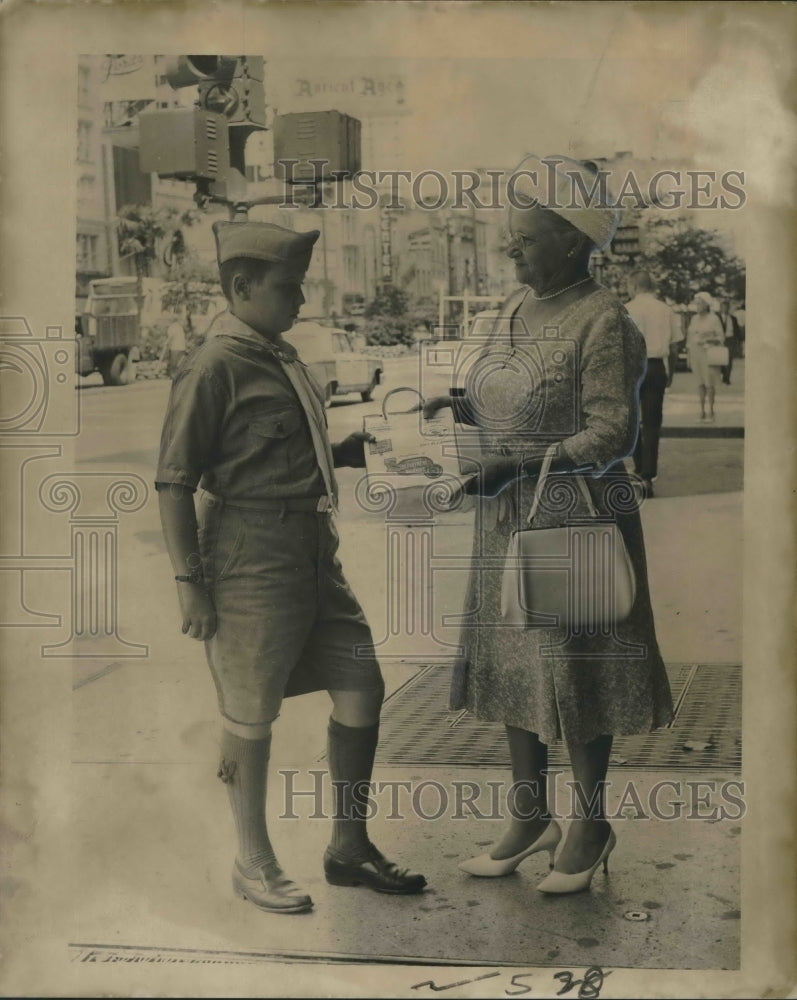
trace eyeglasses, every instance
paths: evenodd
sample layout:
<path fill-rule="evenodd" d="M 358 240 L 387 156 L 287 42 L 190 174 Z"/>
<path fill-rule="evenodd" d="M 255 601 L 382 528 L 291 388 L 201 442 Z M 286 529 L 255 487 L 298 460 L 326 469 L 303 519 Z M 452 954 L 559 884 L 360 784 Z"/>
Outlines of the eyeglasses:
<path fill-rule="evenodd" d="M 538 242 L 534 238 L 522 233 L 509 233 L 507 239 L 507 248 L 517 247 L 522 250 L 524 250 Z"/>

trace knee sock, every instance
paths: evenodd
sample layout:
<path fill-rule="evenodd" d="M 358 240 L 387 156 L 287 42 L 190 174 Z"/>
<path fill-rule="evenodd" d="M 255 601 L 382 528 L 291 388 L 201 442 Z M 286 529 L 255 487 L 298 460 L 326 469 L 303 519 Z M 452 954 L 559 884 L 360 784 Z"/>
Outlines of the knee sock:
<path fill-rule="evenodd" d="M 271 736 L 260 739 L 244 739 L 224 729 L 222 734 L 221 751 L 222 757 L 218 775 L 227 786 L 238 837 L 238 862 L 247 875 L 254 875 L 262 865 L 276 865 L 276 858 L 268 836 L 265 814 L 265 804 L 268 766 Z"/>
<path fill-rule="evenodd" d="M 375 754 L 378 740 L 379 724 L 365 727 L 351 727 L 343 725 L 330 717 L 328 731 L 328 758 L 336 805 L 330 847 L 333 852 L 351 860 L 365 860 L 370 843 L 366 831 L 367 804 Z"/>

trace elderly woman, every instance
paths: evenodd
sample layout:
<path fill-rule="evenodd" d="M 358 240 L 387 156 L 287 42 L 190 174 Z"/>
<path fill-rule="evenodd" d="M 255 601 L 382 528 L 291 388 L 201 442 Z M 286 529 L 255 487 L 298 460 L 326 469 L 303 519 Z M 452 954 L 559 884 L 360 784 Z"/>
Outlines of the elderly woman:
<path fill-rule="evenodd" d="M 707 348 L 711 346 L 723 346 L 725 336 L 720 319 L 713 310 L 713 299 L 707 292 L 697 292 L 691 307 L 696 311 L 690 322 L 687 334 L 687 346 L 690 368 L 697 375 L 700 406 L 700 420 L 713 422 L 715 420 L 714 405 L 716 388 L 722 374 L 722 366 L 709 364 Z M 708 415 L 706 411 L 706 402 L 708 402 Z"/>
<path fill-rule="evenodd" d="M 572 171 L 591 189 L 595 178 L 583 165 L 559 157 L 556 171 L 557 199 L 552 208 L 530 198 L 509 209 L 510 255 L 523 288 L 506 300 L 486 346 L 466 377 L 464 393 L 428 400 L 424 415 L 451 404 L 459 421 L 475 425 L 480 440 L 478 473 L 468 480 L 464 491 L 481 497 L 476 520 L 473 560 L 461 641 L 466 653 L 455 669 L 451 708 L 467 708 L 476 718 L 506 725 L 514 781 L 508 801 L 509 823 L 502 837 L 488 852 L 459 864 L 469 874 L 486 877 L 508 875 L 528 856 L 547 850 L 553 869 L 537 888 L 556 895 L 587 889 L 598 864 L 605 864 L 617 840 L 605 814 L 605 785 L 613 735 L 647 732 L 672 720 L 672 699 L 654 630 L 641 525 L 636 501 L 615 510 L 618 485 L 628 498 L 634 487 L 619 461 L 633 450 L 638 428 L 638 385 L 645 372 L 646 354 L 643 339 L 618 300 L 589 276 L 590 253 L 607 245 L 616 227 L 616 212 L 593 202 L 570 208 Z M 506 626 L 501 613 L 502 563 L 513 530 L 524 525 L 535 493 L 542 456 L 552 441 L 559 445 L 552 468 L 559 483 L 576 469 L 582 472 L 597 514 L 616 518 L 636 575 L 636 595 L 630 615 L 608 635 L 587 638 L 558 627 L 527 628 Z M 565 739 L 575 779 L 574 813 L 563 845 L 561 827 L 548 811 L 547 745 Z M 541 504 L 534 527 L 560 525 L 587 512 L 586 501 L 574 488 L 568 510 L 555 503 Z"/>

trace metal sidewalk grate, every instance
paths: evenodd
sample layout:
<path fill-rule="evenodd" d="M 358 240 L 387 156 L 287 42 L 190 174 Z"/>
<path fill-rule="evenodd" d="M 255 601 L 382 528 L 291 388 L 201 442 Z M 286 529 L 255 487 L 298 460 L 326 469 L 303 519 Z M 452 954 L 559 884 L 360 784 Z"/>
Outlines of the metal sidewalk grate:
<path fill-rule="evenodd" d="M 729 664 L 670 664 L 667 669 L 676 709 L 671 727 L 644 734 L 614 738 L 611 766 L 655 770 L 719 770 L 741 773 L 741 666 Z M 476 721 L 469 713 L 447 709 L 451 667 L 425 666 L 385 701 L 376 761 L 377 765 L 483 767 L 508 768 L 510 763 L 503 725 Z M 549 765 L 569 766 L 566 744 L 558 741 L 549 747 Z"/>

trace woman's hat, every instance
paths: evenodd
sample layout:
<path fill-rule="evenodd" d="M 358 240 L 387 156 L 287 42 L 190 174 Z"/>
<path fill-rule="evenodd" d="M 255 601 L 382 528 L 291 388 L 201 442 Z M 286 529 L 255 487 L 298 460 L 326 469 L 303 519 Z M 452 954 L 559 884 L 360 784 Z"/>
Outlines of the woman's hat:
<path fill-rule="evenodd" d="M 508 199 L 511 206 L 521 210 L 538 206 L 552 211 L 589 237 L 598 249 L 604 250 L 614 237 L 620 217 L 620 211 L 612 205 L 606 185 L 606 175 L 599 175 L 585 164 L 563 156 L 540 157 L 528 155 L 509 178 Z"/>
<path fill-rule="evenodd" d="M 710 310 L 714 310 L 716 307 L 713 297 L 707 291 L 698 291 L 695 295 L 690 305 L 695 306 L 699 300 L 700 301 L 705 302 L 708 306 Z"/>

